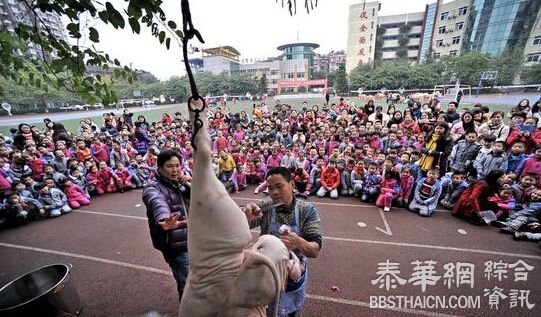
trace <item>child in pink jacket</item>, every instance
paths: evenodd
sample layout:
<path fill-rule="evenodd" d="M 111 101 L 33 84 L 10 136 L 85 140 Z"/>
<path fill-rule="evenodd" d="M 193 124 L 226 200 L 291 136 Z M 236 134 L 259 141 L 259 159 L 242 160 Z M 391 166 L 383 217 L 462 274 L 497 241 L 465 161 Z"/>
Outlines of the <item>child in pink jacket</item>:
<path fill-rule="evenodd" d="M 104 192 L 110 193 L 117 192 L 118 188 L 118 184 L 119 178 L 113 170 L 109 167 L 108 167 L 106 161 L 99 162 L 98 178 L 99 176 L 99 187 L 106 190 Z"/>
<path fill-rule="evenodd" d="M 397 197 L 400 192 L 400 176 L 396 166 L 391 168 L 387 167 L 381 186 L 381 191 L 379 196 L 376 201 L 376 206 L 380 207 L 384 207 L 384 211 L 390 211 L 393 199 Z"/>
<path fill-rule="evenodd" d="M 513 195 L 513 191 L 511 187 L 507 186 L 500 189 L 498 193 L 488 199 L 489 201 L 494 202 L 498 204 L 498 210 L 495 216 L 500 220 L 504 220 L 511 214 L 509 214 L 515 207 L 516 201 Z"/>
<path fill-rule="evenodd" d="M 86 206 L 90 204 L 90 200 L 86 197 L 86 193 L 84 191 L 81 187 L 77 185 L 72 183 L 69 179 L 65 178 L 59 181 L 59 186 L 61 190 L 65 193 L 67 197 L 68 205 L 73 209 L 77 209 L 82 206 Z"/>
<path fill-rule="evenodd" d="M 123 163 L 121 162 L 117 162 L 116 165 L 116 170 L 114 171 L 118 177 L 117 181 L 118 187 L 120 192 L 124 192 L 124 190 L 128 189 L 135 188 L 133 185 L 132 178 L 133 176 L 127 168 L 125 168 Z"/>
<path fill-rule="evenodd" d="M 402 207 L 407 207 L 412 193 L 413 186 L 415 182 L 414 178 L 411 174 L 411 169 L 408 167 L 403 167 L 400 174 L 400 191 L 397 198 L 397 204 Z"/>

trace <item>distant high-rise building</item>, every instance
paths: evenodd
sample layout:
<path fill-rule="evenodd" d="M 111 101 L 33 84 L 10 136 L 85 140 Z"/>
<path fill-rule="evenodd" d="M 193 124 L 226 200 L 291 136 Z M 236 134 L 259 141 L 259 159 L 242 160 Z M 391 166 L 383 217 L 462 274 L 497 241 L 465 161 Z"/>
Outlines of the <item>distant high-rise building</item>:
<path fill-rule="evenodd" d="M 377 40 L 382 40 L 382 46 L 377 48 L 382 50 L 381 61 L 388 62 L 403 58 L 413 62 L 417 62 L 420 45 L 423 29 L 423 24 L 424 12 L 418 12 L 387 16 L 382 16 L 378 18 L 378 23 Z"/>
<path fill-rule="evenodd" d="M 541 6 L 541 1 L 537 0 L 473 0 L 471 6 L 470 19 L 465 41 L 464 45 L 465 51 L 477 51 L 495 56 L 507 49 L 518 47 L 524 48 L 532 31 Z"/>
<path fill-rule="evenodd" d="M 314 58 L 314 71 L 328 73 L 336 71 L 341 65 L 345 65 L 346 56 L 345 51 L 341 50 L 342 51 L 333 51 L 327 54 L 317 54 Z"/>
<path fill-rule="evenodd" d="M 465 39 L 468 21 L 468 17 L 471 13 L 471 0 L 458 0 L 445 3 L 440 0 L 432 5 L 428 5 L 425 15 L 427 17 L 426 28 L 431 33 L 431 47 L 427 50 L 420 52 L 422 62 L 427 58 L 427 53 L 436 58 L 447 55 L 459 55 L 464 52 Z M 435 6 L 435 13 L 428 18 L 428 13 L 431 9 L 430 6 Z"/>
<path fill-rule="evenodd" d="M 471 51 L 477 51 L 495 56 L 508 49 L 519 48 L 524 50 L 525 61 L 528 63 L 541 62 L 541 0 L 458 0 L 447 2 L 439 0 L 433 3 L 427 4 L 424 12 L 403 14 L 390 16 L 378 16 L 380 2 L 367 2 L 351 5 L 349 9 L 349 23 L 346 60 L 346 72 L 362 64 L 386 62 L 402 59 L 423 64 L 429 56 L 436 59 L 448 55 L 458 55 Z"/>
<path fill-rule="evenodd" d="M 5 28 L 10 32 L 14 33 L 17 24 L 22 23 L 29 25 L 34 25 L 34 13 L 28 8 L 32 1 L 24 0 L 0 0 L 0 26 Z M 46 29 L 51 32 L 56 39 L 61 39 L 69 43 L 65 28 L 60 18 L 57 14 L 50 12 L 40 12 L 38 22 L 38 27 L 42 29 Z M 43 54 L 40 47 L 32 43 L 28 43 L 28 52 L 37 58 L 43 58 Z"/>
<path fill-rule="evenodd" d="M 348 33 L 346 55 L 346 72 L 350 71 L 359 65 L 370 63 L 374 63 L 374 56 L 376 49 L 376 37 L 378 13 L 380 6 L 379 2 L 365 2 L 352 5 L 349 8 Z"/>
<path fill-rule="evenodd" d="M 526 43 L 524 55 L 525 55 L 527 64 L 537 63 L 541 63 L 541 11 L 540 9 L 538 13 L 530 35 Z"/>

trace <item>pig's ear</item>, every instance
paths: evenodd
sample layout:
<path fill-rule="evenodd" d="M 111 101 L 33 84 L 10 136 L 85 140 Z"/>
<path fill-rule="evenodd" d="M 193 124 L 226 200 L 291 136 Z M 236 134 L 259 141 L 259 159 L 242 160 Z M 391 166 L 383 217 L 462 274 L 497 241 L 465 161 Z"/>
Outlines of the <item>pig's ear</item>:
<path fill-rule="evenodd" d="M 256 251 L 249 250 L 244 253 L 244 260 L 241 266 L 239 275 L 237 277 L 229 295 L 225 302 L 225 307 L 241 307 L 248 308 L 258 306 L 265 306 L 270 304 L 274 301 L 278 302 L 281 290 L 281 285 L 276 267 L 268 257 Z"/>

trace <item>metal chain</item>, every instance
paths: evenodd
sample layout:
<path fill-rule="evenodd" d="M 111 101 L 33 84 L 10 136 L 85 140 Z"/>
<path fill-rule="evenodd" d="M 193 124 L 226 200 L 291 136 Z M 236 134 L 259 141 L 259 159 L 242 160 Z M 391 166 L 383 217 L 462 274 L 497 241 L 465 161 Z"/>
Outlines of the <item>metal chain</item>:
<path fill-rule="evenodd" d="M 200 115 L 204 110 L 206 106 L 205 100 L 199 95 L 195 81 L 188 58 L 188 41 L 196 36 L 200 43 L 205 43 L 199 31 L 194 28 L 192 23 L 188 0 L 182 0 L 181 3 L 184 36 L 182 40 L 183 46 L 183 54 L 184 62 L 191 89 L 191 97 L 188 98 L 188 110 L 194 113 L 194 123 L 193 121 L 194 128 L 191 139 L 192 147 L 197 151 L 197 147 L 195 143 L 195 138 L 200 129 L 202 128 L 204 123 L 200 117 Z M 203 103 L 201 109 L 193 108 L 190 102 L 199 100 Z"/>

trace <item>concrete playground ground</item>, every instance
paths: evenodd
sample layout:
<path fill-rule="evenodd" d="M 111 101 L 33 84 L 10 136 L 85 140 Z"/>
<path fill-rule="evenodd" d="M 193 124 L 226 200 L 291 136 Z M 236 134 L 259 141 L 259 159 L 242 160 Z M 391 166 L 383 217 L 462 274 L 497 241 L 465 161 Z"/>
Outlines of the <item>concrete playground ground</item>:
<path fill-rule="evenodd" d="M 309 288 L 302 316 L 534 316 L 538 316 L 541 302 L 541 252 L 536 243 L 515 241 L 508 235 L 500 234 L 496 228 L 485 226 L 475 226 L 454 217 L 447 211 L 438 210 L 432 218 L 424 218 L 403 209 L 394 208 L 386 214 L 372 205 L 364 204 L 353 198 L 342 197 L 337 200 L 309 197 L 307 201 L 315 203 L 321 217 L 324 237 L 323 247 L 318 258 L 309 261 Z M 134 190 L 123 194 L 112 194 L 94 198 L 91 205 L 56 219 L 49 219 L 33 222 L 21 227 L 0 231 L 0 285 L 4 284 L 29 271 L 42 266 L 57 263 L 72 263 L 71 281 L 79 293 L 84 306 L 80 316 L 141 316 L 153 310 L 163 315 L 176 316 L 178 305 L 174 279 L 160 253 L 152 247 L 147 226 L 145 206 L 141 202 L 141 190 Z M 263 194 L 254 195 L 252 188 L 232 197 L 239 205 L 265 198 Z"/>

